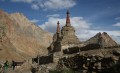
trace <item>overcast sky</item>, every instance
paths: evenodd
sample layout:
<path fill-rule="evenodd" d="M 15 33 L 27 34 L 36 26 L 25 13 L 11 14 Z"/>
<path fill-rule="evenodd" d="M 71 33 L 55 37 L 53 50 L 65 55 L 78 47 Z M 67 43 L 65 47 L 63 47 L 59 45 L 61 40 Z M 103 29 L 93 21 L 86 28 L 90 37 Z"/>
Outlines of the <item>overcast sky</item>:
<path fill-rule="evenodd" d="M 57 21 L 60 21 L 60 25 L 61 27 L 65 25 L 66 11 L 68 8 L 70 12 L 71 21 L 71 25 L 75 27 L 76 31 L 76 35 L 78 36 L 81 41 L 86 40 L 95 35 L 96 33 L 101 32 L 106 32 L 114 39 L 118 42 L 120 43 L 120 0 L 0 0 L 0 9 L 1 9 L 9 13 L 13 13 L 18 12 L 22 13 L 30 20 L 41 27 L 42 28 L 52 33 L 55 33 L 56 29 L 56 25 Z"/>

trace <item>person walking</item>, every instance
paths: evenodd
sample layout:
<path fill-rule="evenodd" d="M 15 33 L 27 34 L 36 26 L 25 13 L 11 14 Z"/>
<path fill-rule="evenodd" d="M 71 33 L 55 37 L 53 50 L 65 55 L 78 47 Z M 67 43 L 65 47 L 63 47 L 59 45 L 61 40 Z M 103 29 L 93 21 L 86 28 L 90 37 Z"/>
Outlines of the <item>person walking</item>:
<path fill-rule="evenodd" d="M 4 64 L 4 73 L 7 73 L 8 72 L 8 68 L 9 64 L 7 59 L 6 62 Z"/>
<path fill-rule="evenodd" d="M 16 63 L 15 61 L 12 61 L 12 65 L 13 71 L 15 69 Z"/>

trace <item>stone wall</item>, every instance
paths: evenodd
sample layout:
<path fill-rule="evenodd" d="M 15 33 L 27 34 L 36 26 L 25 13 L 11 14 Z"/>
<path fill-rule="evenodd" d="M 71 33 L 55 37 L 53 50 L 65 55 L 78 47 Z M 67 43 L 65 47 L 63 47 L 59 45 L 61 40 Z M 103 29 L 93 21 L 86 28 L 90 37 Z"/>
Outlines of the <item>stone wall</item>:
<path fill-rule="evenodd" d="M 32 61 L 38 63 L 40 65 L 44 64 L 53 63 L 53 54 L 51 54 L 47 56 L 39 56 L 35 58 L 34 57 Z"/>
<path fill-rule="evenodd" d="M 61 60 L 57 63 L 62 64 L 61 66 L 64 66 L 73 70 L 79 73 L 94 73 L 92 72 L 96 73 L 119 73 L 120 69 L 119 70 L 120 64 L 120 56 L 105 57 L 97 56 L 98 55 L 93 56 L 85 55 L 80 55 L 78 54 L 73 57 L 67 57 L 66 59 L 66 57 L 59 59 Z M 111 71 L 112 69 L 112 72 Z"/>
<path fill-rule="evenodd" d="M 119 48 L 120 46 L 116 46 L 108 47 L 100 48 L 102 47 L 98 44 L 88 44 L 88 45 L 80 47 L 80 46 L 69 47 L 67 46 L 62 46 L 65 48 L 62 50 L 63 54 L 72 54 L 77 53 L 83 51 L 93 50 L 102 49 L 106 49 Z"/>

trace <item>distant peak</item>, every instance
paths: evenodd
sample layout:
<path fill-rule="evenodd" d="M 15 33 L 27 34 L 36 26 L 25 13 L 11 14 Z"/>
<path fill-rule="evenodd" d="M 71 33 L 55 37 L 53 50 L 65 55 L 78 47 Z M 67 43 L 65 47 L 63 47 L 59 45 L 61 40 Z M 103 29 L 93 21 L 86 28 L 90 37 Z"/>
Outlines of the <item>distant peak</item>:
<path fill-rule="evenodd" d="M 108 33 L 104 32 L 102 34 L 106 35 Z"/>
<path fill-rule="evenodd" d="M 101 36 L 101 32 L 100 32 L 95 35 L 97 36 Z"/>

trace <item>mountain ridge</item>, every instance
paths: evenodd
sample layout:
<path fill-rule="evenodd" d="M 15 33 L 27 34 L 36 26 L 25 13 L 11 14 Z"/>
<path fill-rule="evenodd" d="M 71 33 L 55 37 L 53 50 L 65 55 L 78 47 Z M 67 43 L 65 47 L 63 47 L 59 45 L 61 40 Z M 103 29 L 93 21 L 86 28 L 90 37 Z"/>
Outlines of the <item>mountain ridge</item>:
<path fill-rule="evenodd" d="M 102 47 L 111 47 L 118 46 L 118 45 L 106 32 L 100 33 L 101 32 L 98 33 L 94 36 L 87 40 L 85 43 L 90 44 L 98 44 Z"/>

